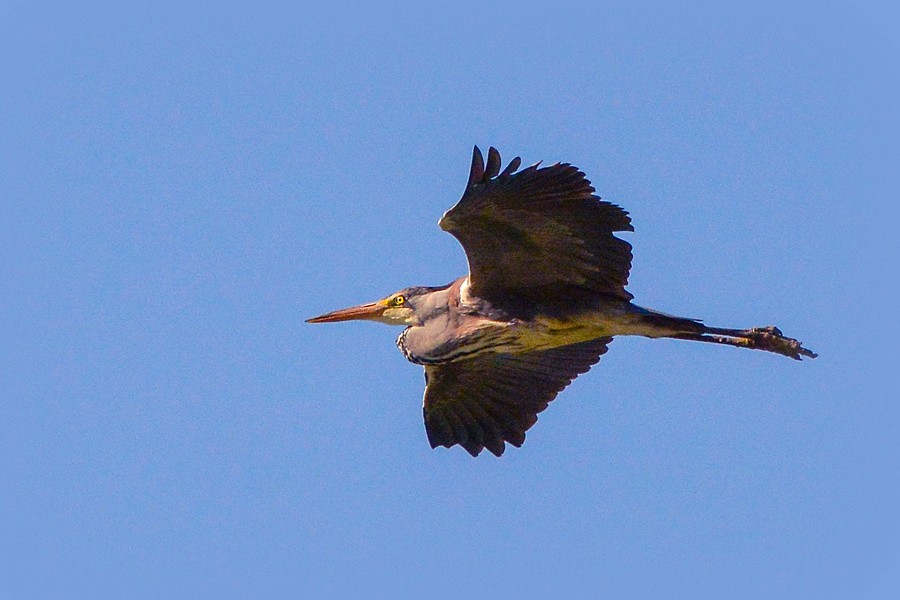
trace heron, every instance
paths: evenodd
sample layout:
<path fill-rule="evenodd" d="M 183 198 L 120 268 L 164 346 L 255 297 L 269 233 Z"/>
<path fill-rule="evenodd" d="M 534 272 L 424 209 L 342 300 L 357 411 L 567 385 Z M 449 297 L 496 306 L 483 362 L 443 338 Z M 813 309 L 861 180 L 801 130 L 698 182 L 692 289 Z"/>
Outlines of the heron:
<path fill-rule="evenodd" d="M 307 320 L 308 324 L 366 320 L 404 327 L 396 344 L 408 360 L 425 368 L 423 412 L 427 438 L 432 448 L 459 445 L 474 457 L 486 449 L 499 458 L 508 444 L 520 448 L 537 417 L 564 388 L 598 362 L 615 336 L 627 335 L 696 341 L 767 351 L 799 360 L 818 356 L 773 326 L 738 329 L 710 327 L 699 320 L 670 315 L 633 304 L 633 295 L 626 290 L 632 259 L 632 245 L 613 234 L 633 230 L 629 214 L 617 205 L 601 199 L 584 173 L 567 162 L 542 167 L 540 162 L 520 170 L 521 159 L 517 156 L 502 169 L 500 153 L 491 146 L 486 160 L 475 145 L 468 182 L 460 200 L 437 223 L 460 242 L 467 258 L 469 274 L 438 287 L 408 287 L 375 302 L 337 310 Z"/>

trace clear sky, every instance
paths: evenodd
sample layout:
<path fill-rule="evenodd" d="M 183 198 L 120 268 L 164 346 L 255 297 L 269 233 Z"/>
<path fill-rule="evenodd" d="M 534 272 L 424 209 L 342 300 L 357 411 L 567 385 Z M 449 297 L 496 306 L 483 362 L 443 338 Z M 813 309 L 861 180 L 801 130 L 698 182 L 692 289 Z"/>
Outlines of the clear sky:
<path fill-rule="evenodd" d="M 725 9 L 701 5 L 589 3 L 568 7 L 530 3 L 308 7 L 225 3 L 144 7 L 19 2 L 0 12 L 0 598 L 551 598 L 900 598 L 900 414 L 897 349 L 900 78 L 897 18 L 882 5 L 794 3 Z M 466 271 L 461 247 L 435 223 L 463 192 L 473 144 L 530 162 L 571 162 L 585 170 L 603 197 L 629 209 L 636 227 L 630 289 L 639 304 L 729 327 L 775 324 L 822 355 L 802 364 L 774 355 L 669 340 L 617 339 L 595 369 L 579 379 L 542 414 L 523 448 L 473 459 L 460 448 L 430 450 L 421 417 L 422 373 L 394 348 L 397 329 L 366 323 L 308 326 L 302 320 L 325 311 L 382 297 L 406 285 L 443 285 Z"/>

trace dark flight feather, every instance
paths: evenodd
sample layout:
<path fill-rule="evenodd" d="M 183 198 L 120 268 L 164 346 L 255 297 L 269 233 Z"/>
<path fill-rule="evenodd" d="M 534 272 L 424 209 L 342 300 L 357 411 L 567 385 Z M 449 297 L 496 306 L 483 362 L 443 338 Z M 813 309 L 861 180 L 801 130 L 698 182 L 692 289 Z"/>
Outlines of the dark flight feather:
<path fill-rule="evenodd" d="M 514 300 L 546 306 L 562 301 L 568 303 L 601 298 L 631 299 L 632 295 L 625 290 L 632 259 L 631 244 L 614 236 L 613 232 L 634 230 L 626 211 L 594 195 L 594 189 L 581 171 L 566 163 L 542 167 L 533 165 L 515 173 L 522 160 L 517 157 L 500 173 L 500 154 L 493 147 L 489 150 L 486 168 L 480 150 L 475 146 L 468 185 L 462 199 L 444 215 L 438 224 L 460 241 L 469 260 L 471 293 L 493 303 Z"/>
<path fill-rule="evenodd" d="M 460 445 L 475 457 L 485 448 L 497 456 L 503 453 L 506 442 L 518 447 L 525 441 L 525 433 L 537 420 L 537 414 L 544 410 L 553 399 L 580 374 L 587 372 L 607 350 L 612 338 L 607 337 L 548 350 L 521 354 L 487 353 L 468 360 L 426 366 L 426 386 L 423 409 L 427 436 L 432 447 Z"/>

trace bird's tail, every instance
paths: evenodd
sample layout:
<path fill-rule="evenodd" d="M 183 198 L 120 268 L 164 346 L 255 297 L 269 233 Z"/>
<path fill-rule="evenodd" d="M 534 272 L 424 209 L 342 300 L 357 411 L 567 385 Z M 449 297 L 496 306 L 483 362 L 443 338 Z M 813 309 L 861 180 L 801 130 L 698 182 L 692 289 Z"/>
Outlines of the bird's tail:
<path fill-rule="evenodd" d="M 671 338 L 722 344 L 771 352 L 799 360 L 803 357 L 816 358 L 817 354 L 804 347 L 800 341 L 786 336 L 776 327 L 770 326 L 745 329 L 735 329 L 708 327 L 698 320 L 673 316 L 648 310 L 642 316 L 642 320 L 648 324 L 663 330 L 672 331 L 659 336 Z"/>

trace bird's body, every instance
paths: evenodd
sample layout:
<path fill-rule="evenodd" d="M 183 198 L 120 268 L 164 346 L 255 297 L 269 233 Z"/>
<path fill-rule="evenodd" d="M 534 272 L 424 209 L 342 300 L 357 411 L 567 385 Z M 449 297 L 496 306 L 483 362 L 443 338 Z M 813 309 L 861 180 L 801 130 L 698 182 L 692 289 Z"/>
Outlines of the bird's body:
<path fill-rule="evenodd" d="M 507 442 L 519 447 L 539 414 L 564 387 L 598 361 L 615 335 L 636 335 L 653 338 L 667 337 L 759 349 L 798 359 L 816 355 L 773 327 L 740 330 L 709 327 L 696 320 L 667 315 L 634 305 L 625 287 L 631 263 L 631 245 L 612 234 L 633 229 L 626 211 L 597 197 L 583 173 L 566 163 L 543 168 L 534 165 L 516 173 L 521 161 L 516 157 L 501 174 L 499 153 L 491 147 L 486 165 L 476 146 L 467 189 L 459 203 L 444 215 L 439 225 L 461 241 L 469 261 L 470 273 L 443 287 L 410 287 L 375 303 L 335 311 L 308 321 L 325 322 L 362 319 L 406 326 L 396 343 L 409 361 L 425 366 L 426 384 L 424 411 L 426 430 L 432 447 L 459 444 L 474 456 L 486 448 L 499 457 Z"/>
<path fill-rule="evenodd" d="M 701 332 L 704 326 L 692 320 L 669 317 L 643 308 L 621 299 L 612 299 L 565 314 L 517 315 L 514 311 L 494 306 L 479 298 L 470 298 L 466 293 L 467 277 L 461 277 L 446 286 L 432 288 L 426 299 L 431 308 L 422 307 L 422 312 L 428 315 L 422 326 L 408 327 L 398 336 L 397 345 L 409 361 L 422 365 L 432 365 L 462 360 L 482 352 L 522 353 L 531 351 L 544 350 L 617 335 L 638 335 L 648 337 L 663 337 L 688 329 L 695 332 Z M 667 327 L 661 319 L 673 319 L 672 325 Z"/>

